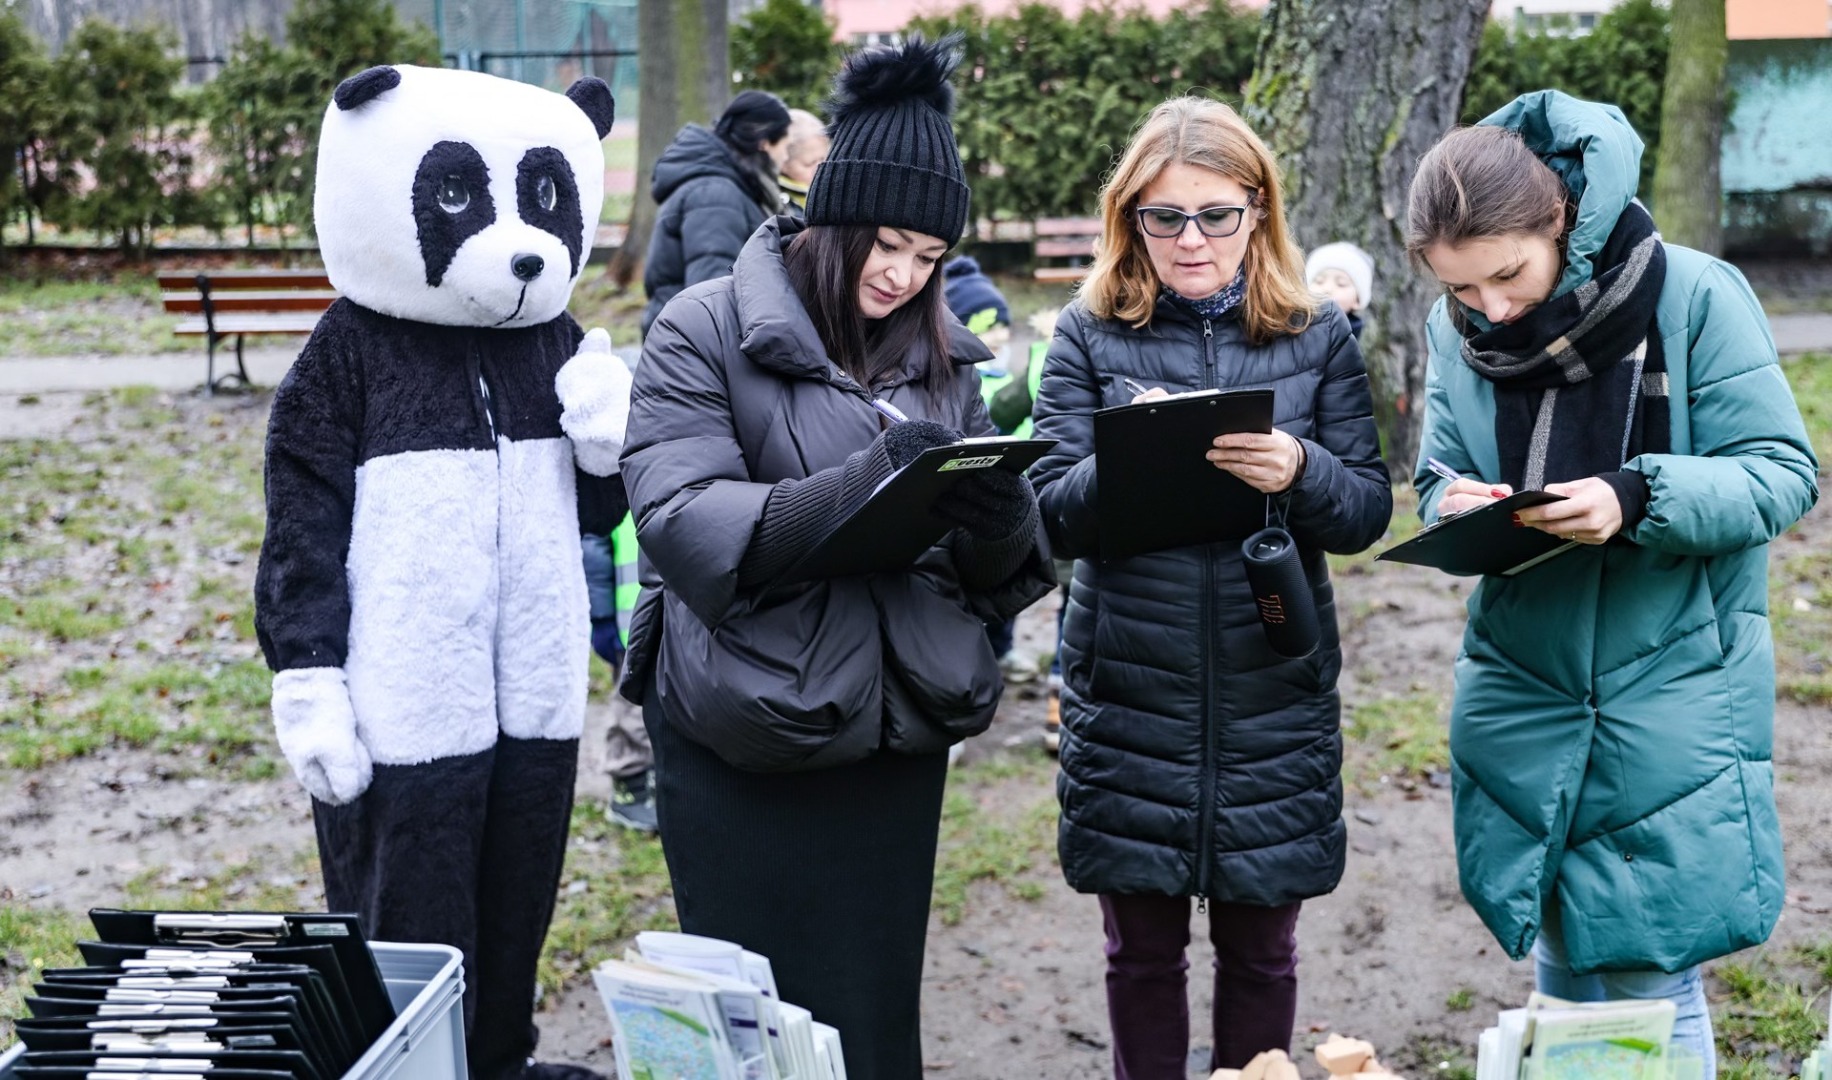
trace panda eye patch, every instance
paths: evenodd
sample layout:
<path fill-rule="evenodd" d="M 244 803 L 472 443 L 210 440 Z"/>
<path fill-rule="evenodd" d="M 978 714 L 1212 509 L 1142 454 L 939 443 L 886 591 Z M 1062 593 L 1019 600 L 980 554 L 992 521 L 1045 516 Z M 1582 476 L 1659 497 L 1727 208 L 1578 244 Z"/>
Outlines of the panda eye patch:
<path fill-rule="evenodd" d="M 440 182 L 437 192 L 437 200 L 441 208 L 449 213 L 460 213 L 468 207 L 470 200 L 469 188 L 464 178 L 457 174 L 447 174 Z"/>
<path fill-rule="evenodd" d="M 516 177 L 517 209 L 523 222 L 557 237 L 566 247 L 569 257 L 569 274 L 576 277 L 584 250 L 586 225 L 579 187 L 573 168 L 558 148 L 542 146 L 526 150 L 518 164 Z"/>
<path fill-rule="evenodd" d="M 427 150 L 417 167 L 411 191 L 412 208 L 428 286 L 439 287 L 459 248 L 471 237 L 489 227 L 496 219 L 496 208 L 490 192 L 490 171 L 479 151 L 470 144 L 454 141 L 440 141 Z"/>

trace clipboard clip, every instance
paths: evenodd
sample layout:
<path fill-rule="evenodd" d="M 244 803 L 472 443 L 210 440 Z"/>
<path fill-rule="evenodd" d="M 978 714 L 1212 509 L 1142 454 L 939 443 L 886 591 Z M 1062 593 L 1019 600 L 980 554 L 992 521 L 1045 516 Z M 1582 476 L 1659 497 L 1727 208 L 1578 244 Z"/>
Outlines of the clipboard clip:
<path fill-rule="evenodd" d="M 248 914 L 158 914 L 153 919 L 156 938 L 161 944 L 203 944 L 219 946 L 258 944 L 280 945 L 289 938 L 289 928 L 285 916 Z"/>

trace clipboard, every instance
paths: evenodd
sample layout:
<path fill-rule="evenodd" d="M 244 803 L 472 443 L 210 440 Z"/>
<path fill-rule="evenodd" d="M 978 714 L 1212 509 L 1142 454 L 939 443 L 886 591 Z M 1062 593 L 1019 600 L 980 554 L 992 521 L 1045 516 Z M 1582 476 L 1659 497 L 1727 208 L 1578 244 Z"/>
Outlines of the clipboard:
<path fill-rule="evenodd" d="M 1100 409 L 1094 413 L 1096 468 L 1098 486 L 1100 557 L 1106 560 L 1225 540 L 1241 540 L 1265 527 L 1268 497 L 1204 458 L 1214 439 L 1223 434 L 1272 432 L 1275 391 L 1262 388 L 1190 393 L 1157 400 Z"/>
<path fill-rule="evenodd" d="M 1020 475 L 1055 445 L 1055 440 L 994 437 L 967 440 L 925 451 L 887 479 L 868 499 L 771 584 L 776 586 L 802 582 L 905 570 L 952 529 L 953 523 L 933 513 L 933 504 L 955 484 L 981 470 L 994 468 Z"/>
<path fill-rule="evenodd" d="M 1460 575 L 1515 576 L 1579 545 L 1536 529 L 1514 527 L 1511 518 L 1520 509 L 1563 501 L 1566 497 L 1539 490 L 1525 490 L 1472 509 L 1441 517 L 1413 538 L 1377 555 L 1376 560 L 1427 566 Z"/>
<path fill-rule="evenodd" d="M 253 950 L 256 960 L 304 963 L 319 970 L 334 991 L 340 976 L 347 1001 L 352 1002 L 365 1046 L 377 1039 L 395 1019 L 395 1009 L 355 914 L 301 913 L 274 914 L 142 911 L 93 909 L 88 913 L 100 939 L 109 944 L 184 948 Z M 324 955 L 311 950 L 330 950 L 329 963 L 311 958 Z M 302 950 L 297 955 L 288 955 L 290 949 Z"/>

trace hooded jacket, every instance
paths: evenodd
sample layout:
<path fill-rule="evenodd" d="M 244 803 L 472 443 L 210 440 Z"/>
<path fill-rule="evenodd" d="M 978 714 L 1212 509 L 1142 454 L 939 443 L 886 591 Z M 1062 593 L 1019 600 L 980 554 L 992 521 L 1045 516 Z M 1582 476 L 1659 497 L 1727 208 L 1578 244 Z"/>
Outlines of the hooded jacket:
<path fill-rule="evenodd" d="M 1756 297 L 1735 268 L 1701 253 L 1667 244 L 1667 270 L 1656 314 L 1671 386 L 1671 453 L 1637 455 L 1623 467 L 1646 478 L 1651 495 L 1644 518 L 1606 545 L 1576 548 L 1512 578 L 1485 577 L 1471 596 L 1451 722 L 1452 778 L 1462 892 L 1512 958 L 1524 958 L 1539 932 L 1546 903 L 1557 902 L 1573 972 L 1659 969 L 1671 973 L 1766 940 L 1783 905 L 1783 865 L 1771 760 L 1775 665 L 1768 619 L 1767 544 L 1816 502 L 1816 461 Z M 1513 129 L 1563 178 L 1578 208 L 1556 296 L 1591 280 L 1594 260 L 1636 190 L 1642 144 L 1618 109 L 1547 91 L 1523 96 L 1481 123 Z M 1431 455 L 1468 476 L 1499 476 L 1493 387 L 1464 362 L 1444 299 L 1430 315 L 1427 405 L 1416 484 L 1425 518 L 1431 521 L 1446 482 L 1421 465 Z"/>
<path fill-rule="evenodd" d="M 1054 585 L 1049 561 L 1033 540 L 1018 570 L 989 588 L 972 590 L 962 584 L 959 531 L 927 552 L 909 572 L 827 580 L 784 587 L 744 587 L 742 573 L 775 487 L 847 465 L 849 457 L 874 445 L 881 424 L 868 398 L 886 399 L 912 419 L 928 419 L 972 435 L 993 435 L 973 365 L 990 354 L 975 336 L 951 322 L 952 381 L 945 392 L 931 396 L 908 367 L 877 386 L 861 389 L 830 360 L 783 266 L 782 251 L 801 224 L 782 216 L 758 231 L 742 252 L 732 276 L 683 291 L 657 319 L 637 369 L 623 471 L 643 558 L 643 590 L 634 615 L 622 692 L 633 700 L 658 692 L 670 722 L 735 766 L 766 772 L 837 766 L 879 751 L 930 753 L 983 729 L 990 720 L 1003 684 L 981 620 L 1010 618 Z"/>
<path fill-rule="evenodd" d="M 743 166 L 725 142 L 707 128 L 692 124 L 685 126 L 656 163 L 650 191 L 659 208 L 643 273 L 647 298 L 642 327 L 645 335 L 664 305 L 684 288 L 730 274 L 740 249 L 767 217 L 776 213 L 775 198 L 762 179 Z"/>
<path fill-rule="evenodd" d="M 1276 907 L 1332 891 L 1343 872 L 1347 832 L 1341 819 L 1340 648 L 1325 552 L 1359 552 L 1383 534 L 1391 518 L 1391 486 L 1379 449 L 1366 370 L 1341 312 L 1325 307 L 1305 330 L 1256 346 L 1248 342 L 1237 310 L 1207 321 L 1180 304 L 1163 299 L 1145 329 L 1093 317 L 1078 300 L 1057 321 L 1034 412 L 1036 436 L 1061 440 L 1032 472 L 1053 553 L 1076 559 L 1061 648 L 1063 678 L 1059 850 L 1067 882 L 1083 892 L 1200 895 L 1223 901 Z M 1175 392 L 1211 388 L 1273 387 L 1276 426 L 1302 440 L 1308 463 L 1288 496 L 1289 521 L 1321 620 L 1322 643 L 1307 659 L 1283 660 L 1267 645 L 1236 540 L 1106 560 L 1100 559 L 1093 411 L 1131 401 L 1126 377 Z"/>

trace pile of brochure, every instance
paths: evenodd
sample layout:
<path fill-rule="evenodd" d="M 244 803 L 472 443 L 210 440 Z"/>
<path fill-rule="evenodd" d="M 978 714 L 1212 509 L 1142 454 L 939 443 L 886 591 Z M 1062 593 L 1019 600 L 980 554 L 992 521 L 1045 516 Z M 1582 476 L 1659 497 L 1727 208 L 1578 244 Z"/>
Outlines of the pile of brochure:
<path fill-rule="evenodd" d="M 1525 1008 L 1501 1012 L 1497 1025 L 1484 1031 L 1479 1042 L 1477 1080 L 1700 1080 L 1703 1065 L 1697 1056 L 1671 1046 L 1676 1007 L 1670 1000 L 1571 1003 L 1534 992 Z"/>
<path fill-rule="evenodd" d="M 814 1020 L 809 1010 L 780 1000 L 768 959 L 730 942 L 681 933 L 641 932 L 623 960 L 608 960 L 594 970 L 594 980 L 611 1019 L 619 1075 L 630 1080 L 847 1080 L 838 1031 Z"/>

